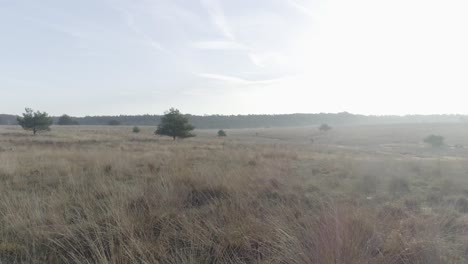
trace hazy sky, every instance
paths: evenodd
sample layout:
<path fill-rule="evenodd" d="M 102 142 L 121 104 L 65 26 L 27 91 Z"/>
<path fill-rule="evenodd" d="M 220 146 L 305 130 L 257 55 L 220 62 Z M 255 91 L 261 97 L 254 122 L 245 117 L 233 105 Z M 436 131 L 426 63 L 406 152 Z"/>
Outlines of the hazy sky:
<path fill-rule="evenodd" d="M 27 106 L 54 114 L 90 115 L 101 114 L 158 114 L 173 106 L 192 114 L 240 114 L 251 113 L 338 112 L 345 111 L 364 114 L 449 113 L 468 113 L 468 1 L 462 0 L 265 0 L 0 0 L 0 113 L 18 114 Z"/>

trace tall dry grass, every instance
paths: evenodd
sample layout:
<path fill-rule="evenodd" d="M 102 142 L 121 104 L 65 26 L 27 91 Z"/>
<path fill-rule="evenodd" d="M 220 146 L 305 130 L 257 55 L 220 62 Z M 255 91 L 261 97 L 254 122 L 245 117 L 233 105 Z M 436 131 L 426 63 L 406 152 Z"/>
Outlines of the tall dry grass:
<path fill-rule="evenodd" d="M 468 170 L 460 160 L 404 159 L 386 156 L 349 154 L 332 148 L 283 143 L 250 140 L 248 145 L 241 139 L 220 139 L 208 136 L 177 142 L 156 138 L 147 131 L 133 136 L 129 128 L 84 128 L 80 131 L 61 128 L 52 133 L 34 137 L 25 134 L 16 129 L 0 131 L 0 263 L 314 263 L 425 264 L 466 263 L 468 250 L 468 218 L 466 214 L 468 190 L 462 176 Z"/>

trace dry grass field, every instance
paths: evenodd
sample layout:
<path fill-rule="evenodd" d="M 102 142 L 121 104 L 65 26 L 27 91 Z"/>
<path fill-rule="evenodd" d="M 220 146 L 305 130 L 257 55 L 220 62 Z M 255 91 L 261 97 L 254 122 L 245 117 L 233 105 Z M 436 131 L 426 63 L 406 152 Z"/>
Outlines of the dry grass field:
<path fill-rule="evenodd" d="M 131 133 L 131 127 L 52 127 L 52 131 L 33 136 L 17 127 L 0 126 L 0 263 L 222 263 L 413 264 L 449 264 L 468 262 L 468 147 L 468 125 L 402 125 L 338 127 L 327 133 L 319 133 L 316 128 L 253 129 L 226 130 L 228 138 L 217 138 L 216 131 L 204 130 L 196 131 L 197 137 L 175 142 L 152 134 L 154 128 L 143 127 L 140 134 Z M 422 139 L 429 134 L 439 134 L 445 137 L 448 147 L 434 149 L 423 144 Z"/>

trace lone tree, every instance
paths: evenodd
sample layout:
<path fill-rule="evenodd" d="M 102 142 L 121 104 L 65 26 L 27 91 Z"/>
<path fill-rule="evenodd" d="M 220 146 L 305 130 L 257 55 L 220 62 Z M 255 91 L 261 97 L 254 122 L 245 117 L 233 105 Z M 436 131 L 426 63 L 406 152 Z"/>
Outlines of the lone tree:
<path fill-rule="evenodd" d="M 444 144 L 444 137 L 439 135 L 430 135 L 424 139 L 424 142 L 431 145 L 433 147 L 442 147 Z"/>
<path fill-rule="evenodd" d="M 225 131 L 223 130 L 219 130 L 217 133 L 218 137 L 226 137 L 227 135 Z"/>
<path fill-rule="evenodd" d="M 165 112 L 165 115 L 161 119 L 161 121 L 156 130 L 154 134 L 161 135 L 170 136 L 174 140 L 177 138 L 183 138 L 194 137 L 195 135 L 189 132 L 194 131 L 194 126 L 189 123 L 187 117 L 180 113 L 178 109 L 171 108 L 168 112 Z"/>
<path fill-rule="evenodd" d="M 132 130 L 133 133 L 139 133 L 140 132 L 140 128 L 138 126 L 134 126 Z"/>
<path fill-rule="evenodd" d="M 331 127 L 327 124 L 323 124 L 319 127 L 319 131 L 323 132 L 327 132 L 327 131 L 331 130 Z"/>
<path fill-rule="evenodd" d="M 22 117 L 18 116 L 17 119 L 18 123 L 22 128 L 26 130 L 33 131 L 34 136 L 38 131 L 49 131 L 50 127 L 53 123 L 53 119 L 45 112 L 36 111 L 35 113 L 31 108 L 26 108 L 24 114 L 23 112 Z"/>
<path fill-rule="evenodd" d="M 59 125 L 78 125 L 79 123 L 71 117 L 65 114 L 61 116 L 60 116 L 57 123 Z"/>

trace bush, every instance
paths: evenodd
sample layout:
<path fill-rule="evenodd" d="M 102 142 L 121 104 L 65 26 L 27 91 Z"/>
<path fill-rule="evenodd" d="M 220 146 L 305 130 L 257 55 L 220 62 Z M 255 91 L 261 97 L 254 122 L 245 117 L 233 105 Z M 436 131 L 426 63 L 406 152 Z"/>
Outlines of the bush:
<path fill-rule="evenodd" d="M 327 132 L 327 131 L 331 130 L 331 127 L 327 124 L 323 124 L 319 127 L 319 131 L 323 132 Z"/>
<path fill-rule="evenodd" d="M 430 135 L 424 139 L 424 142 L 431 145 L 433 147 L 440 147 L 444 145 L 444 137 L 443 137 L 439 135 Z"/>
<path fill-rule="evenodd" d="M 227 135 L 225 131 L 223 130 L 219 130 L 217 134 L 219 138 L 220 137 L 226 137 Z"/>
<path fill-rule="evenodd" d="M 140 131 L 139 127 L 138 126 L 134 126 L 132 130 L 133 133 L 139 133 Z"/>

